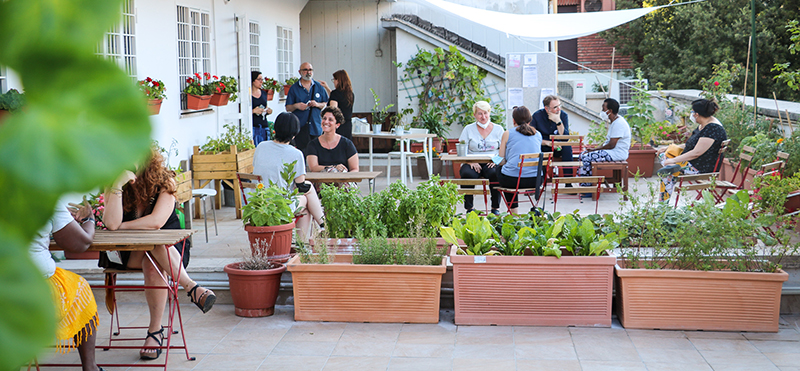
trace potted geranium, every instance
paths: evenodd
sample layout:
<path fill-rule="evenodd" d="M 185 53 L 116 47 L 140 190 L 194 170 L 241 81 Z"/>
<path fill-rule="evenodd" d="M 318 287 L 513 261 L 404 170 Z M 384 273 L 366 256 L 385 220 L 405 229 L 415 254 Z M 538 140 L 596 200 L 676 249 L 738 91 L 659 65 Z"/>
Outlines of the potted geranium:
<path fill-rule="evenodd" d="M 296 77 L 291 77 L 287 79 L 286 79 L 284 83 L 283 84 L 284 91 L 284 95 L 288 95 L 291 86 L 298 82 L 300 78 Z"/>
<path fill-rule="evenodd" d="M 155 115 L 159 114 L 162 101 L 167 98 L 165 92 L 166 88 L 162 81 L 153 79 L 151 77 L 147 77 L 146 79 L 138 81 L 138 87 L 145 95 L 147 97 L 148 105 L 151 115 Z"/>
<path fill-rule="evenodd" d="M 10 112 L 13 112 L 21 108 L 24 104 L 25 99 L 23 94 L 19 93 L 16 89 L 9 89 L 6 93 L 0 94 L 0 118 L 1 118 Z"/>
<path fill-rule="evenodd" d="M 235 315 L 245 317 L 262 317 L 274 314 L 274 308 L 280 288 L 281 274 L 286 270 L 286 266 L 276 261 L 267 253 L 271 247 L 266 245 L 263 249 L 252 250 L 250 254 L 241 262 L 232 263 L 225 266 L 224 270 L 228 277 L 230 292 L 235 308 Z"/>
<path fill-rule="evenodd" d="M 280 82 L 276 79 L 270 78 L 264 78 L 262 85 L 262 90 L 266 92 L 267 96 L 267 100 L 271 101 L 274 97 L 274 93 L 279 90 L 280 90 L 282 86 Z"/>
<path fill-rule="evenodd" d="M 195 73 L 193 78 L 189 77 L 186 81 L 188 85 L 184 88 L 183 92 L 187 95 L 187 109 L 194 110 L 198 110 L 208 108 L 212 93 L 209 86 L 203 82 L 211 79 L 211 73 L 206 72 L 201 75 L 200 73 Z"/>
<path fill-rule="evenodd" d="M 249 193 L 247 205 L 242 207 L 242 219 L 250 241 L 250 247 L 254 254 L 269 245 L 268 257 L 287 259 L 290 253 L 292 242 L 292 232 L 295 226 L 294 218 L 296 213 L 292 206 L 297 204 L 295 198 L 298 194 L 297 189 L 289 189 L 270 182 L 269 186 L 265 186 L 263 183 L 259 184 L 254 192 Z M 295 177 L 294 169 L 296 161 L 290 164 L 285 164 L 281 175 L 287 184 L 292 184 Z"/>
<path fill-rule="evenodd" d="M 238 87 L 237 81 L 234 77 L 224 76 L 219 77 L 215 76 L 212 76 L 212 80 L 208 83 L 212 95 L 209 105 L 222 106 L 227 105 L 229 101 L 235 101 L 237 97 Z"/>

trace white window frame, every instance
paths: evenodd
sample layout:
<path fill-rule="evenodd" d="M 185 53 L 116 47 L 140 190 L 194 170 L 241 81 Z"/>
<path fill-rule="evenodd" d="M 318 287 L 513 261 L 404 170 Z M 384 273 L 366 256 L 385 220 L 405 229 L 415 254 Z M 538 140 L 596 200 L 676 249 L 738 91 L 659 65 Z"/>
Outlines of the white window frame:
<path fill-rule="evenodd" d="M 6 69 L 4 66 L 0 65 L 0 94 L 1 94 L 5 93 L 8 89 L 7 77 L 6 73 Z"/>
<path fill-rule="evenodd" d="M 195 73 L 211 72 L 211 20 L 209 11 L 178 5 L 176 22 L 178 30 L 177 37 L 178 67 L 178 85 L 181 92 L 188 85 L 186 81 L 189 77 L 194 78 Z M 186 109 L 185 95 L 181 95 L 181 109 Z"/>
<path fill-rule="evenodd" d="M 122 10 L 122 18 L 119 23 L 114 25 L 106 34 L 103 40 L 97 46 L 96 54 L 117 63 L 130 77 L 137 80 L 135 29 L 136 20 L 134 0 L 124 0 L 121 6 Z"/>
<path fill-rule="evenodd" d="M 293 63 L 294 63 L 293 52 L 293 30 L 287 27 L 277 26 L 277 58 L 276 58 L 278 66 L 278 79 L 282 82 L 295 75 Z"/>
<path fill-rule="evenodd" d="M 251 71 L 261 71 L 260 58 L 260 26 L 258 22 L 251 20 L 248 25 L 249 33 L 249 47 L 250 67 Z"/>

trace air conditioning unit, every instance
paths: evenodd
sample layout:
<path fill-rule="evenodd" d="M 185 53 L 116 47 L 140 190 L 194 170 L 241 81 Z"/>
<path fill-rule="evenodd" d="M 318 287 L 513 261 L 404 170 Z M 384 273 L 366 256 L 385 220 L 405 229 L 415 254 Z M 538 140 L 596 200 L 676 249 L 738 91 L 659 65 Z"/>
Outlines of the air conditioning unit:
<path fill-rule="evenodd" d="M 581 12 L 591 12 L 606 11 L 615 10 L 615 5 L 614 0 L 581 0 L 580 3 L 581 8 L 580 9 Z"/>
<path fill-rule="evenodd" d="M 582 105 L 586 105 L 586 97 L 585 80 L 582 79 L 578 80 L 560 80 L 557 87 L 558 91 L 558 95 L 565 98 L 573 101 L 578 104 Z"/>
<path fill-rule="evenodd" d="M 610 88 L 610 97 L 616 99 L 621 105 L 625 105 L 631 100 L 633 93 L 637 90 L 633 89 L 640 80 L 614 80 L 612 85 Z M 643 89 L 648 90 L 648 80 L 643 78 Z"/>

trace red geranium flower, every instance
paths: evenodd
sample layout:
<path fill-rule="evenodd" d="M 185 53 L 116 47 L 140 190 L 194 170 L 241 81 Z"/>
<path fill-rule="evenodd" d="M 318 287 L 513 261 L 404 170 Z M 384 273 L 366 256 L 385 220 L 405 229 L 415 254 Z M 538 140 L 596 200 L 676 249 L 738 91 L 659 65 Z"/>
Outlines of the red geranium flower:
<path fill-rule="evenodd" d="M 199 73 L 195 73 L 193 74 L 197 77 L 196 78 L 200 79 L 202 78 L 200 74 Z"/>
<path fill-rule="evenodd" d="M 153 86 L 156 87 L 160 86 L 159 85 L 159 83 L 157 82 L 153 82 Z"/>
<path fill-rule="evenodd" d="M 717 81 L 715 81 L 714 84 L 714 86 L 719 86 L 720 83 Z"/>
<path fill-rule="evenodd" d="M 217 87 L 216 90 L 217 93 L 221 93 L 221 91 L 220 87 Z"/>
<path fill-rule="evenodd" d="M 213 78 L 214 79 L 219 79 L 218 76 L 214 75 Z"/>
<path fill-rule="evenodd" d="M 210 73 L 206 72 L 203 73 L 203 74 L 206 79 L 209 79 L 211 75 Z"/>
<path fill-rule="evenodd" d="M 147 77 L 145 81 L 148 82 L 152 82 L 152 79 L 149 77 Z"/>
<path fill-rule="evenodd" d="M 194 79 L 190 78 L 187 78 L 186 82 L 190 84 L 194 82 Z"/>

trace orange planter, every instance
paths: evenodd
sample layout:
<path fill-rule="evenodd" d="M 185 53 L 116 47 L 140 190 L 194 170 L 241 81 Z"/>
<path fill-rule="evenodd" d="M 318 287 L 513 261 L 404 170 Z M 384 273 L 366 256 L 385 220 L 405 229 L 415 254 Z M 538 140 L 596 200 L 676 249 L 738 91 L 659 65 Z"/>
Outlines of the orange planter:
<path fill-rule="evenodd" d="M 258 250 L 265 249 L 268 245 L 270 249 L 266 252 L 266 256 L 276 256 L 287 259 L 290 253 L 292 243 L 293 231 L 296 223 L 293 222 L 288 224 L 276 226 L 268 226 L 256 227 L 249 225 L 245 226 L 250 243 L 251 252 L 255 255 Z"/>
<path fill-rule="evenodd" d="M 439 323 L 440 292 L 442 276 L 446 271 L 445 257 L 440 265 L 432 266 L 386 265 L 352 265 L 352 254 L 335 255 L 335 264 L 302 264 L 299 256 L 293 257 L 288 263 L 288 269 L 292 274 L 294 297 L 295 321 L 374 322 L 395 323 Z"/>
<path fill-rule="evenodd" d="M 521 325 L 544 326 L 584 326 L 611 327 L 611 316 L 613 269 L 616 260 L 614 256 L 597 256 L 587 257 L 563 256 L 559 258 L 548 256 L 483 256 L 457 255 L 454 247 L 449 257 L 453 266 L 455 298 L 455 325 Z"/>
<path fill-rule="evenodd" d="M 262 317 L 274 314 L 274 307 L 279 292 L 281 275 L 287 268 L 283 265 L 278 268 L 265 270 L 244 270 L 238 269 L 240 263 L 233 263 L 225 266 L 224 269 L 228 276 L 230 288 L 230 292 L 235 308 L 235 315 L 245 317 Z"/>
<path fill-rule="evenodd" d="M 186 101 L 187 99 L 187 109 L 192 110 L 199 110 L 208 108 L 210 99 L 211 99 L 211 95 L 204 95 L 202 96 L 187 94 Z"/>
<path fill-rule="evenodd" d="M 268 101 L 272 101 L 273 100 L 275 91 L 273 90 L 264 90 L 266 93 L 266 97 Z"/>
<path fill-rule="evenodd" d="M 151 115 L 158 115 L 160 112 L 160 108 L 163 100 L 161 99 L 156 99 L 158 100 L 152 99 L 148 99 L 148 106 L 150 114 Z"/>
<path fill-rule="evenodd" d="M 291 85 L 284 85 L 283 87 L 284 91 L 284 95 L 287 96 L 288 96 L 290 88 L 291 88 Z"/>
<path fill-rule="evenodd" d="M 228 104 L 230 95 L 229 93 L 225 93 L 219 94 L 220 93 L 216 93 L 211 96 L 211 98 L 209 102 L 210 105 L 219 106 L 224 106 Z"/>
<path fill-rule="evenodd" d="M 772 273 L 719 271 L 706 271 L 638 269 L 622 268 L 617 264 L 616 269 L 617 282 L 617 313 L 623 328 L 636 329 L 778 332 L 779 315 L 782 283 L 788 279 L 788 274 L 783 271 Z"/>

